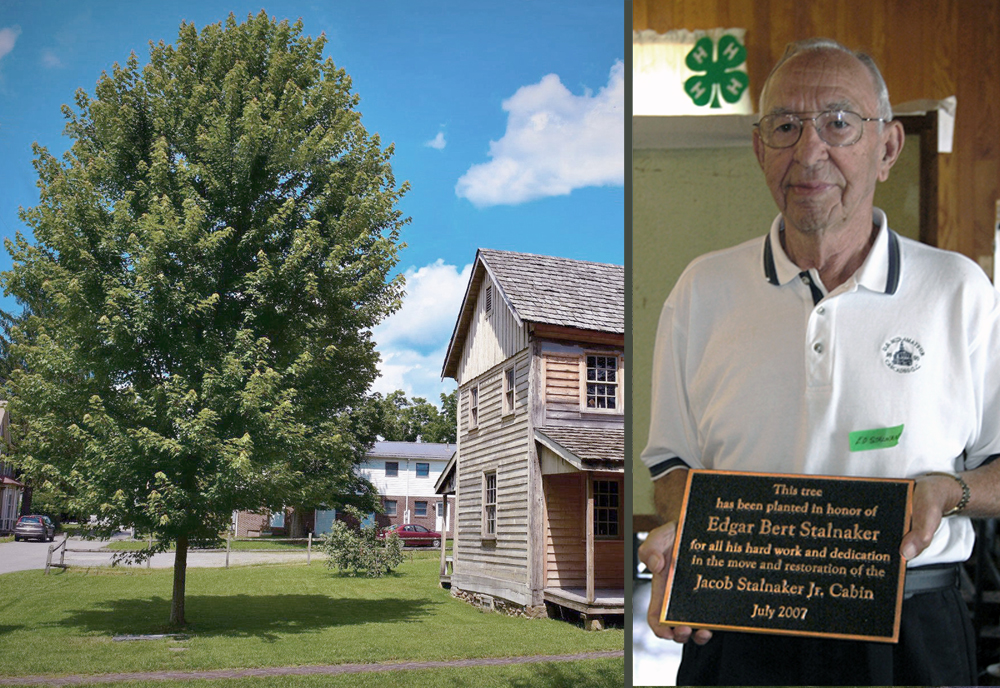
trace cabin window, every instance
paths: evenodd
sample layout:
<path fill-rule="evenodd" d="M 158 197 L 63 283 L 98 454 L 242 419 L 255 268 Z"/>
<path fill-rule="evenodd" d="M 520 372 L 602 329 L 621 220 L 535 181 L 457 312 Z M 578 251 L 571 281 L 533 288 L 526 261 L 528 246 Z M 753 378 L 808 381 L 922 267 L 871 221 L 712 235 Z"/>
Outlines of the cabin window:
<path fill-rule="evenodd" d="M 384 506 L 385 512 L 387 516 L 397 516 L 397 500 L 384 500 Z"/>
<path fill-rule="evenodd" d="M 619 390 L 618 357 L 614 355 L 586 355 L 585 360 L 586 369 L 585 382 L 585 406 L 586 410 L 609 411 L 619 411 Z"/>
<path fill-rule="evenodd" d="M 416 462 L 416 476 L 425 478 L 429 476 L 429 463 Z"/>
<path fill-rule="evenodd" d="M 468 425 L 470 430 L 478 427 L 479 395 L 479 387 L 478 384 L 469 388 L 469 402 Z"/>
<path fill-rule="evenodd" d="M 496 532 L 497 479 L 496 471 L 484 473 L 483 488 L 483 515 L 482 534 L 484 538 L 495 538 Z"/>
<path fill-rule="evenodd" d="M 594 480 L 593 485 L 594 511 L 594 533 L 597 538 L 618 538 L 620 534 L 621 511 L 620 488 L 619 482 L 606 480 Z"/>
<path fill-rule="evenodd" d="M 415 516 L 427 516 L 428 501 L 415 501 Z"/>
<path fill-rule="evenodd" d="M 516 397 L 515 396 L 515 367 L 511 366 L 504 370 L 503 379 L 503 414 L 508 415 L 514 413 Z"/>
<path fill-rule="evenodd" d="M 391 462 L 387 461 L 385 464 L 385 477 L 398 477 L 398 470 L 399 466 L 398 462 Z"/>

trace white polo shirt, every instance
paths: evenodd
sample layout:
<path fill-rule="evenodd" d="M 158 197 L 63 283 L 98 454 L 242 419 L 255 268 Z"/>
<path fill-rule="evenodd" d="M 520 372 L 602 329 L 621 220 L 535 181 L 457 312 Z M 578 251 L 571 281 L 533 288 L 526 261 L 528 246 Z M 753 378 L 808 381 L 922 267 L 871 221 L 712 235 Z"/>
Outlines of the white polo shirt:
<path fill-rule="evenodd" d="M 981 269 L 965 257 L 902 238 L 890 230 L 884 213 L 876 208 L 873 220 L 880 228 L 868 258 L 851 279 L 828 294 L 814 269 L 805 273 L 786 256 L 779 237 L 784 228 L 779 214 L 768 236 L 698 258 L 685 270 L 662 309 L 654 356 L 651 430 L 642 458 L 655 480 L 676 467 L 824 475 L 913 478 L 928 471 L 972 470 L 1000 452 L 1000 297 Z M 970 521 L 962 516 L 944 519 L 930 546 L 911 565 L 964 561 L 970 555 L 974 537 Z M 899 434 L 897 445 L 866 450 L 863 438 Z"/>

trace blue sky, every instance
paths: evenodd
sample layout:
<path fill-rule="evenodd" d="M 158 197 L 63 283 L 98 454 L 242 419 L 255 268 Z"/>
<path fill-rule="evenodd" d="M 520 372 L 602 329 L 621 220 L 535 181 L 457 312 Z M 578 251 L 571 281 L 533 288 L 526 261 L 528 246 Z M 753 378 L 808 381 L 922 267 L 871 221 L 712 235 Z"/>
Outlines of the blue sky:
<path fill-rule="evenodd" d="M 135 52 L 142 65 L 148 61 L 149 41 L 175 42 L 181 21 L 193 22 L 198 29 L 235 14 L 239 22 L 263 9 L 276 19 L 302 19 L 305 35 L 327 34 L 326 54 L 350 74 L 367 130 L 396 145 L 393 166 L 397 182 L 409 181 L 411 189 L 398 207 L 409 217 L 399 269 L 407 275 L 407 296 L 402 309 L 374 331 L 384 360 L 377 392 L 397 389 L 438 402 L 438 393 L 453 390 L 455 382 L 439 380 L 443 358 L 477 247 L 487 247 L 622 264 L 624 260 L 624 4 L 612 0 L 554 3 L 507 0 L 500 2 L 258 2 L 173 0 L 169 2 L 0 0 L 0 235 L 7 238 L 28 230 L 18 217 L 18 206 L 31 207 L 39 201 L 30 145 L 36 141 L 58 156 L 69 146 L 60 109 L 80 87 L 91 94 L 100 73 Z M 9 254 L 0 250 L 0 271 L 10 268 Z M 0 308 L 17 311 L 17 304 L 3 296 Z"/>

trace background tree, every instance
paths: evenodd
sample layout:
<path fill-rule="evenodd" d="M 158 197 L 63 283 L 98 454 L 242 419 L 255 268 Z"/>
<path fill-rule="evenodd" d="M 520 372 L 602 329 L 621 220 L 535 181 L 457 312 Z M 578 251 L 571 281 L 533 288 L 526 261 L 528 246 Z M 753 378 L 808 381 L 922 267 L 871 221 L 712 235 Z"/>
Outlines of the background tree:
<path fill-rule="evenodd" d="M 455 443 L 456 434 L 456 392 L 440 395 L 442 406 L 441 410 L 421 397 L 407 398 L 404 391 L 398 390 L 379 400 L 382 416 L 382 436 L 384 440 L 390 441 Z"/>
<path fill-rule="evenodd" d="M 424 441 L 430 442 L 455 443 L 457 432 L 457 388 L 448 394 L 440 393 L 441 409 L 436 416 L 424 427 Z"/>
<path fill-rule="evenodd" d="M 64 107 L 71 149 L 60 161 L 36 145 L 40 203 L 20 215 L 35 234 L 7 244 L 14 266 L 2 276 L 5 289 L 27 307 L 27 323 L 12 330 L 12 357 L 25 365 L 12 373 L 7 391 L 17 431 L 15 460 L 33 483 L 71 486 L 70 512 L 98 515 L 104 535 L 124 523 L 177 546 L 170 623 L 183 625 L 187 543 L 217 538 L 236 509 L 273 509 L 322 495 L 330 505 L 361 488 L 352 470 L 375 437 L 364 418 L 367 391 L 378 372 L 370 328 L 399 306 L 401 282 L 387 277 L 397 259 L 402 218 L 395 205 L 406 187 L 397 188 L 389 163 L 392 151 L 363 128 L 348 74 L 321 57 L 325 41 L 302 36 L 302 23 L 274 22 L 263 12 L 239 25 L 234 17 L 198 32 L 192 24 L 182 23 L 176 45 L 151 45 L 149 64 L 140 70 L 135 54 L 97 81 L 94 98 L 78 91 L 74 108 Z"/>

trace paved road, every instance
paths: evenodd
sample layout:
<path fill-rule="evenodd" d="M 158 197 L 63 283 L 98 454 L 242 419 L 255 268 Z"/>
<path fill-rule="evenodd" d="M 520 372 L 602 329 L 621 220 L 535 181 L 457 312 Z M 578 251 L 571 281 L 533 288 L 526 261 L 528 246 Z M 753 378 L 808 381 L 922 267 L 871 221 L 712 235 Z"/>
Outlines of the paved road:
<path fill-rule="evenodd" d="M 62 537 L 57 537 L 54 543 L 33 541 L 10 542 L 0 544 L 0 574 L 23 570 L 44 569 L 48 550 L 50 544 L 60 544 Z M 88 541 L 74 538 L 70 540 L 70 547 L 80 549 L 99 549 L 108 543 L 97 541 Z"/>
<path fill-rule="evenodd" d="M 44 569 L 50 543 L 33 541 L 0 543 L 0 574 L 23 570 Z M 85 567 L 94 566 L 110 566 L 114 552 L 101 550 L 108 542 L 87 540 L 74 537 L 69 540 L 65 560 L 68 565 Z M 286 552 L 230 552 L 230 565 L 245 565 L 266 563 L 306 561 L 306 552 L 290 551 Z M 223 567 L 226 563 L 226 552 L 188 551 L 188 567 Z M 174 552 L 154 555 L 149 565 L 154 568 L 171 568 L 174 564 Z M 57 537 L 54 544 L 61 543 L 61 538 Z M 313 558 L 320 556 L 314 549 Z M 146 567 L 144 562 L 136 566 Z"/>

